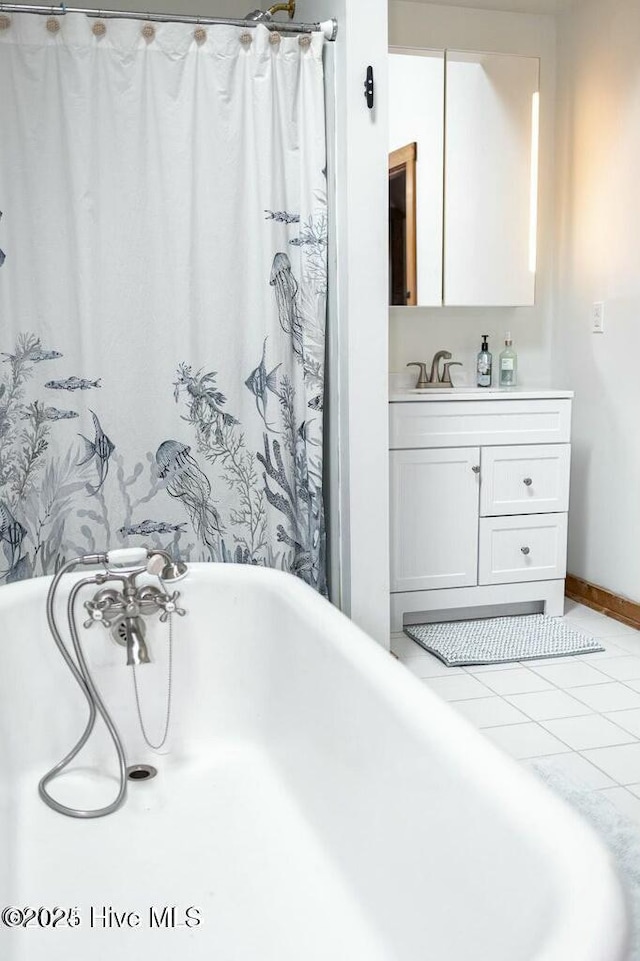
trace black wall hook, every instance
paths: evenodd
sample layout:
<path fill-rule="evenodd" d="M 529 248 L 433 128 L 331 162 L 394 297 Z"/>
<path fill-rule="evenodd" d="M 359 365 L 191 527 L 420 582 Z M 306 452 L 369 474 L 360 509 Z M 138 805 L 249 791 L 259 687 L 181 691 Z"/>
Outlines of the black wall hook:
<path fill-rule="evenodd" d="M 372 109 L 374 105 L 374 85 L 373 70 L 372 66 L 367 66 L 366 77 L 364 84 L 364 94 L 368 108 Z"/>

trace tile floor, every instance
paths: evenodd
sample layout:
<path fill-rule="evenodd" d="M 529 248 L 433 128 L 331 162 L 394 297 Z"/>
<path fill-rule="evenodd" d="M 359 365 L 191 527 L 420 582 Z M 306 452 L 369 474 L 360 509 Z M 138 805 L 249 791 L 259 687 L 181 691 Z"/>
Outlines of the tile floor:
<path fill-rule="evenodd" d="M 510 664 L 449 668 L 402 633 L 391 637 L 391 649 L 408 669 L 476 726 L 498 746 L 523 763 L 558 771 L 594 790 L 600 791 L 640 825 L 640 632 L 567 599 L 565 610 L 566 620 L 581 631 L 600 640 L 605 651 L 590 654 Z"/>

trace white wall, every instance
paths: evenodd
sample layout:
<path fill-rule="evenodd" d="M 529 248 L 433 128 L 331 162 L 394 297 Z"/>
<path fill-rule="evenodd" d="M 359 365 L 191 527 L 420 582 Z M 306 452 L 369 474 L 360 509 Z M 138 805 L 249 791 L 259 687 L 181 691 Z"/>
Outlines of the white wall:
<path fill-rule="evenodd" d="M 640 6 L 636 0 L 586 0 L 581 6 L 560 15 L 558 22 L 558 265 L 553 360 L 554 379 L 576 391 L 573 426 L 574 451 L 570 514 L 569 570 L 587 580 L 640 602 Z M 605 334 L 591 334 L 591 306 L 594 301 L 605 301 Z"/>
<path fill-rule="evenodd" d="M 460 382 L 475 383 L 475 358 L 480 346 L 481 333 L 489 333 L 495 368 L 506 330 L 511 330 L 519 358 L 520 381 L 529 387 L 550 385 L 550 357 L 552 308 L 555 66 L 555 18 L 549 15 L 533 15 L 445 6 L 404 0 L 389 0 L 389 42 L 393 45 L 418 47 L 464 49 L 517 54 L 541 58 L 540 97 L 541 105 L 538 256 L 538 269 L 536 281 L 536 306 L 527 308 L 390 308 L 390 371 L 403 372 L 408 361 L 429 360 L 435 349 L 451 349 L 456 359 L 464 362 L 464 368 L 456 368 L 454 374 Z"/>

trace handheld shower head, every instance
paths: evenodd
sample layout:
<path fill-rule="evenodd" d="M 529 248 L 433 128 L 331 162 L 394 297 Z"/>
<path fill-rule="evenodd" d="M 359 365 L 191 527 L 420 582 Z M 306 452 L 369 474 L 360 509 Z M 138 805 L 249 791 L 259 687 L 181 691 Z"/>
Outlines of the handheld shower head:
<path fill-rule="evenodd" d="M 158 576 L 163 581 L 170 582 L 182 579 L 187 575 L 188 571 L 187 564 L 181 561 L 174 561 L 168 553 L 158 549 L 150 552 L 146 568 L 148 573 Z"/>
<path fill-rule="evenodd" d="M 163 568 L 159 576 L 162 581 L 167 582 L 171 582 L 183 579 L 187 575 L 188 571 L 187 564 L 181 561 L 176 561 L 170 560 Z"/>

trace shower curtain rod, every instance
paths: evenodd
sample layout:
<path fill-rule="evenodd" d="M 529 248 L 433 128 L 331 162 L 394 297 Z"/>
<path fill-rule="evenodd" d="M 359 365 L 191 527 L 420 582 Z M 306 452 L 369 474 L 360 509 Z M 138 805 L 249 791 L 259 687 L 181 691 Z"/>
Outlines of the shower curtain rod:
<path fill-rule="evenodd" d="M 68 7 L 63 4 L 58 6 L 9 3 L 0 3 L 0 13 L 31 13 L 47 15 L 64 15 L 68 13 L 78 13 L 91 17 L 129 19 L 160 22 L 175 22 L 198 25 L 231 25 L 254 29 L 259 23 L 253 20 L 188 16 L 176 14 L 137 12 L 118 10 L 91 9 Z M 328 42 L 336 39 L 338 26 L 336 18 L 316 23 L 277 22 L 273 20 L 261 23 L 269 29 L 282 33 L 303 33 L 322 32 Z"/>

